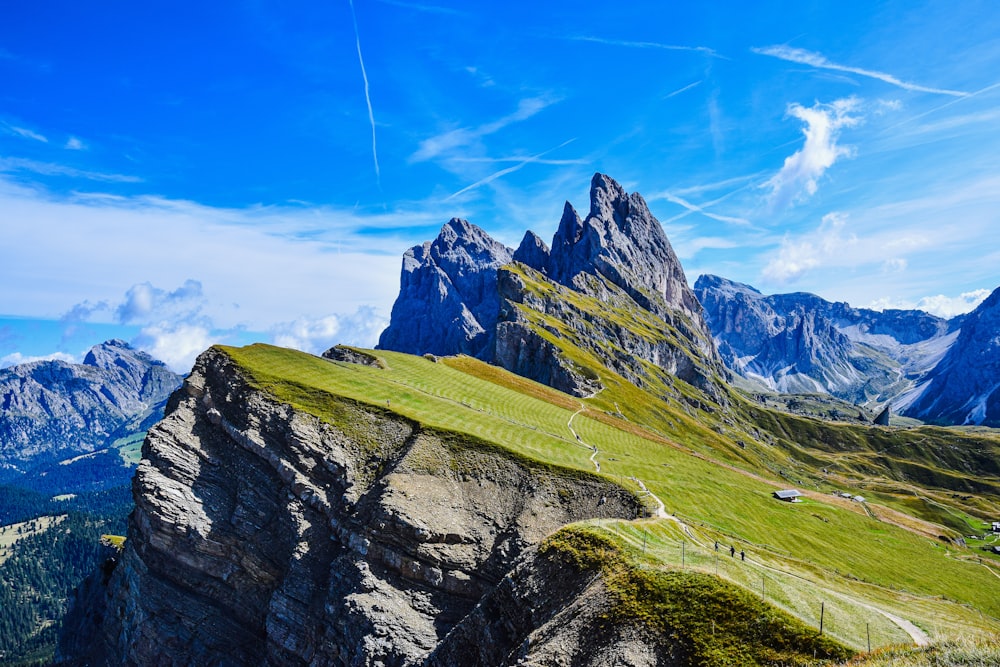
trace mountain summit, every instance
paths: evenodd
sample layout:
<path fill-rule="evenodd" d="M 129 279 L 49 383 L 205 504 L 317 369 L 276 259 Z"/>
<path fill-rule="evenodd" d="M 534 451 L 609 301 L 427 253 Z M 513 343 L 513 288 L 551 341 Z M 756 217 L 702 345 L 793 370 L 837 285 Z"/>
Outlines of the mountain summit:
<path fill-rule="evenodd" d="M 662 383 L 664 373 L 719 396 L 714 379 L 726 373 L 714 346 L 701 307 L 666 236 L 640 194 L 629 194 L 611 177 L 598 173 L 591 179 L 590 212 L 583 220 L 568 201 L 550 247 L 529 230 L 516 250 L 505 247 L 468 222 L 454 219 L 444 226 L 436 240 L 410 249 L 404 254 L 400 293 L 393 307 L 390 325 L 383 333 L 378 348 L 418 354 L 468 354 L 562 390 L 581 396 L 601 390 L 601 381 L 585 361 L 572 358 L 576 350 L 593 355 L 619 375 L 639 384 Z M 634 363 L 639 358 L 650 366 Z"/>
<path fill-rule="evenodd" d="M 161 362 L 119 340 L 112 340 L 93 347 L 86 355 L 82 364 L 72 364 L 59 360 L 38 361 L 0 369 L 0 480 L 24 468 L 95 451 L 122 425 L 166 398 L 181 383 L 181 377 L 171 371 Z"/>

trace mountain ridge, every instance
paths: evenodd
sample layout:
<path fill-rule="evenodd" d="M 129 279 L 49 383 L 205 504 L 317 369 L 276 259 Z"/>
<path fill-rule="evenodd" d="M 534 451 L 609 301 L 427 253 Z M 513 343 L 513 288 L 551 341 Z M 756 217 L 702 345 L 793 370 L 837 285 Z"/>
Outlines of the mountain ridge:
<path fill-rule="evenodd" d="M 53 463 L 61 459 L 93 452 L 107 446 L 117 431 L 129 421 L 161 402 L 180 384 L 180 376 L 171 371 L 161 362 L 119 340 L 115 339 L 90 348 L 81 364 L 71 364 L 60 360 L 40 361 L 0 369 L 0 480 L 11 479 L 37 465 Z"/>

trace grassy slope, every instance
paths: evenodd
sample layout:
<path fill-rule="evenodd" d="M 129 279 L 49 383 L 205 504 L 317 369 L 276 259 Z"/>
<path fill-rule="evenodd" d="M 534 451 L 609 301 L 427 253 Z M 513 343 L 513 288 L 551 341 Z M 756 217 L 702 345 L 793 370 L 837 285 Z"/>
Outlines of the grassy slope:
<path fill-rule="evenodd" d="M 873 645 L 905 641 L 907 637 L 872 606 L 912 620 L 932 636 L 951 636 L 958 628 L 1000 630 L 1000 573 L 973 560 L 961 560 L 967 553 L 913 531 L 870 517 L 859 505 L 819 493 L 794 506 L 773 500 L 769 493 L 786 484 L 780 477 L 767 478 L 774 461 L 790 461 L 788 453 L 775 445 L 771 458 L 733 444 L 733 436 L 708 427 L 721 422 L 699 411 L 683 409 L 655 399 L 631 385 L 602 373 L 607 389 L 594 399 L 578 400 L 473 360 L 461 358 L 440 363 L 392 352 L 375 351 L 385 369 L 334 362 L 270 346 L 254 345 L 243 349 L 222 348 L 265 389 L 297 407 L 329 419 L 332 406 L 343 397 L 406 416 L 429 427 L 461 433 L 544 465 L 555 465 L 586 474 L 596 474 L 588 445 L 597 445 L 602 475 L 636 491 L 635 475 L 690 527 L 687 535 L 668 520 L 648 521 L 646 530 L 647 555 L 667 568 L 678 566 L 681 541 L 692 564 L 714 574 L 714 540 L 747 550 L 748 561 L 721 557 L 719 574 L 755 592 L 764 578 L 765 598 L 815 626 L 818 603 L 826 603 L 833 635 L 857 648 L 865 646 L 864 623 L 871 628 Z M 602 529 L 638 543 L 637 527 L 610 523 Z M 629 422 L 609 413 L 627 413 Z M 636 416 L 648 418 L 652 431 Z M 582 443 L 568 427 L 569 418 Z"/>

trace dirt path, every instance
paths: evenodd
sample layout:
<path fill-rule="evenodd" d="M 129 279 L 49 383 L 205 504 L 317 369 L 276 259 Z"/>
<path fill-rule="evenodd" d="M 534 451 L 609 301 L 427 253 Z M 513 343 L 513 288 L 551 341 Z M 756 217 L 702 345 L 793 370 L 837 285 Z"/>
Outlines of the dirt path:
<path fill-rule="evenodd" d="M 599 452 L 597 447 L 593 445 L 588 445 L 573 428 L 572 425 L 573 419 L 579 414 L 586 410 L 586 407 L 582 403 L 580 409 L 573 413 L 567 422 L 567 427 L 574 437 L 577 442 L 588 449 L 592 450 L 591 456 L 589 458 L 590 462 L 595 466 L 595 472 L 601 472 L 600 463 L 595 459 Z"/>
<path fill-rule="evenodd" d="M 642 490 L 646 494 L 651 497 L 656 505 L 654 512 L 654 517 L 659 518 L 669 518 L 669 516 L 665 510 L 665 505 L 657 496 L 647 489 L 643 481 L 632 475 L 631 480 L 637 484 Z"/>

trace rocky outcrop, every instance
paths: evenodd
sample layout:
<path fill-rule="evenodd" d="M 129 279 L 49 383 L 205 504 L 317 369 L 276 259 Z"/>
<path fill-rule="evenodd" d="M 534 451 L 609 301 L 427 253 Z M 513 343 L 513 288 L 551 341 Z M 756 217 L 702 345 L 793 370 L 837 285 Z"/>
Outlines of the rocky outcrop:
<path fill-rule="evenodd" d="M 665 319 L 670 319 L 675 312 L 680 312 L 699 325 L 703 325 L 701 306 L 688 284 L 681 265 L 658 221 L 651 213 L 641 195 L 627 193 L 621 185 L 604 174 L 595 174 L 591 182 L 589 215 L 582 222 L 568 201 L 554 239 L 548 275 L 563 285 L 587 289 L 587 285 L 575 282 L 580 274 L 599 275 L 624 291 L 641 307 Z"/>
<path fill-rule="evenodd" d="M 719 400 L 723 393 L 718 379 L 727 373 L 716 351 L 700 305 L 661 226 L 639 194 L 629 194 L 611 178 L 600 173 L 592 177 L 589 214 L 583 220 L 567 201 L 550 250 L 535 233 L 528 231 L 513 255 L 466 222 L 457 233 L 452 220 L 435 242 L 409 250 L 404 258 L 402 287 L 389 326 L 378 344 L 382 348 L 415 353 L 470 354 L 577 396 L 588 396 L 601 389 L 598 368 L 605 367 L 633 382 L 649 387 L 678 378 L 704 391 L 710 399 Z M 434 247 L 462 248 L 471 245 L 480 251 L 466 254 L 464 274 L 451 272 L 447 285 Z M 580 349 L 597 360 L 592 366 L 572 360 L 567 347 Z M 474 276 L 474 290 L 463 287 L 461 275 Z M 649 323 L 637 332 L 634 325 L 641 320 Z"/>
<path fill-rule="evenodd" d="M 435 240 L 410 249 L 404 254 L 399 294 L 392 308 L 390 324 L 382 333 L 377 347 L 416 354 L 428 353 L 442 355 L 461 353 L 487 360 L 492 358 L 496 319 L 499 306 L 496 284 L 496 269 L 512 260 L 513 251 L 494 240 L 481 229 L 463 220 L 455 218 L 446 223 Z"/>
<path fill-rule="evenodd" d="M 975 424 L 1000 427 L 1000 287 L 972 312 L 963 318 L 960 331 L 955 342 L 936 366 L 913 391 L 894 402 L 894 408 L 905 415 L 941 424 Z"/>
<path fill-rule="evenodd" d="M 765 296 L 750 286 L 714 276 L 703 275 L 698 278 L 694 290 L 703 306 L 720 354 L 728 367 L 738 374 L 778 391 L 827 393 L 854 402 L 883 402 L 906 390 L 940 358 L 941 350 L 954 340 L 954 323 L 920 311 L 885 310 L 881 311 L 854 308 L 845 303 L 832 303 L 812 294 L 798 293 Z"/>
<path fill-rule="evenodd" d="M 588 572 L 577 576 L 567 576 L 567 565 L 549 555 L 532 550 L 523 560 L 442 642 L 427 660 L 426 667 L 496 667 L 520 665 L 574 665 L 582 667 L 630 666 L 637 667 L 674 664 L 670 643 L 643 624 L 617 617 L 613 623 L 608 622 L 607 615 L 614 602 L 599 571 Z"/>
<path fill-rule="evenodd" d="M 136 505 L 124 551 L 110 581 L 104 621 L 88 660 L 93 664 L 148 664 L 419 665 L 446 633 L 501 581 L 517 557 L 560 524 L 589 517 L 635 517 L 641 509 L 638 500 L 623 489 L 592 475 L 535 466 L 463 437 L 426 429 L 388 410 L 331 397 L 328 421 L 297 411 L 250 385 L 240 368 L 221 349 L 204 352 L 185 384 L 172 398 L 165 419 L 149 432 L 133 484 Z"/>
<path fill-rule="evenodd" d="M 113 340 L 91 348 L 81 365 L 59 361 L 41 361 L 0 369 L 0 480 L 8 479 L 28 469 L 104 448 L 118 430 L 166 398 L 181 383 L 181 377 L 171 371 L 161 362 L 119 340 Z"/>

